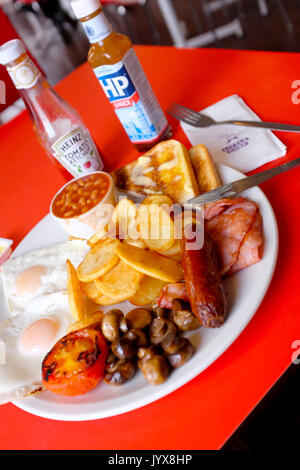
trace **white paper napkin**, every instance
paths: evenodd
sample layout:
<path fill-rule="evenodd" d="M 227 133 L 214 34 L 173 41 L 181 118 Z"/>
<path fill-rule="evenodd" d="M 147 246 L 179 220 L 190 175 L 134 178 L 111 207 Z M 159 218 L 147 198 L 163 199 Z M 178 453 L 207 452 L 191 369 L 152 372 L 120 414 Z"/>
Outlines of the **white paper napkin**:
<path fill-rule="evenodd" d="M 243 172 L 248 172 L 268 162 L 283 156 L 286 154 L 286 146 L 269 130 L 260 129 L 233 125 L 223 125 L 213 126 L 206 128 L 196 128 L 184 123 L 181 123 L 183 129 L 192 145 L 201 144 L 206 145 L 210 152 L 214 161 L 223 163 Z M 231 95 L 216 103 L 200 111 L 217 121 L 232 120 L 261 120 L 245 103 L 238 95 Z"/>

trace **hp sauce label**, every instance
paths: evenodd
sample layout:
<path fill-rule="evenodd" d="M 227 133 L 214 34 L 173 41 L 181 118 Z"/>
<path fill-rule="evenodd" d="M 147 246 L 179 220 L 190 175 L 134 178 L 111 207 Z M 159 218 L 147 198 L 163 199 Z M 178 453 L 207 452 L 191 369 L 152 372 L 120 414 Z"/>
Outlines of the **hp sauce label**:
<path fill-rule="evenodd" d="M 122 61 L 112 65 L 106 65 L 95 68 L 94 71 L 107 97 L 110 101 L 116 113 L 128 136 L 133 143 L 144 143 L 154 141 L 165 129 L 167 125 L 167 121 L 154 94 L 138 60 L 133 49 L 130 49 L 124 57 Z"/>

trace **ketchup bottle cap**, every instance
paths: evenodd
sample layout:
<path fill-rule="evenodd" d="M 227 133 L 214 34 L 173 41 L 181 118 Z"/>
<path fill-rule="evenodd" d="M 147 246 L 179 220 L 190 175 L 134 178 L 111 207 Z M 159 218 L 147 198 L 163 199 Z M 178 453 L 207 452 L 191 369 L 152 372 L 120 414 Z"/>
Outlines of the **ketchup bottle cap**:
<path fill-rule="evenodd" d="M 3 66 L 10 62 L 15 60 L 19 57 L 24 53 L 26 52 L 26 50 L 24 44 L 18 39 L 14 39 L 5 43 L 1 46 L 0 47 L 0 62 Z"/>

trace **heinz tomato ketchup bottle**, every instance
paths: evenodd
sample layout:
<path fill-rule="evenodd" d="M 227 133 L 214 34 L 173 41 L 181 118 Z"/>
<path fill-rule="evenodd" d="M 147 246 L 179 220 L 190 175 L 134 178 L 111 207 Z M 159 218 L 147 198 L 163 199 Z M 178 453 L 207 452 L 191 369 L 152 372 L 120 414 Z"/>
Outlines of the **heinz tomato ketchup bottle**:
<path fill-rule="evenodd" d="M 33 128 L 40 142 L 52 160 L 67 179 L 103 169 L 101 158 L 88 130 L 75 109 L 56 93 L 26 53 L 25 47 L 20 40 L 14 39 L 0 46 L 0 61 L 6 68 L 14 84 L 19 91 L 33 124 Z"/>
<path fill-rule="evenodd" d="M 106 95 L 132 143 L 136 146 L 139 151 L 144 151 L 163 139 L 168 138 L 172 135 L 172 131 L 147 79 L 139 61 L 133 49 L 131 41 L 127 36 L 114 32 L 105 15 L 100 0 L 74 0 L 71 4 L 75 14 L 82 24 L 91 45 L 88 55 L 88 61 L 95 73 Z"/>

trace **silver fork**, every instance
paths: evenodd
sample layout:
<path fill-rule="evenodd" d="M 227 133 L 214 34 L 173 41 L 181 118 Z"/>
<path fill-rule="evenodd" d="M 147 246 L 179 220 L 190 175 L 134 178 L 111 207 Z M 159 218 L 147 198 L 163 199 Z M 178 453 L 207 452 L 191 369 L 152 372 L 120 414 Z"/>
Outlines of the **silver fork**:
<path fill-rule="evenodd" d="M 220 121 L 216 121 L 208 116 L 190 109 L 178 104 L 174 103 L 168 108 L 166 112 L 175 118 L 188 124 L 195 127 L 209 127 L 213 125 L 225 124 L 229 124 L 241 126 L 254 127 L 274 130 L 279 131 L 300 132 L 300 126 L 270 122 L 256 121 L 242 121 L 234 120 Z"/>
<path fill-rule="evenodd" d="M 231 197 L 236 197 L 240 193 L 245 190 L 262 183 L 270 179 L 279 174 L 289 170 L 298 166 L 300 166 L 300 157 L 296 159 L 276 167 L 244 178 L 228 184 L 222 186 L 218 188 L 202 194 L 199 196 L 189 200 L 187 204 L 202 204 L 215 201 L 221 199 Z"/>

